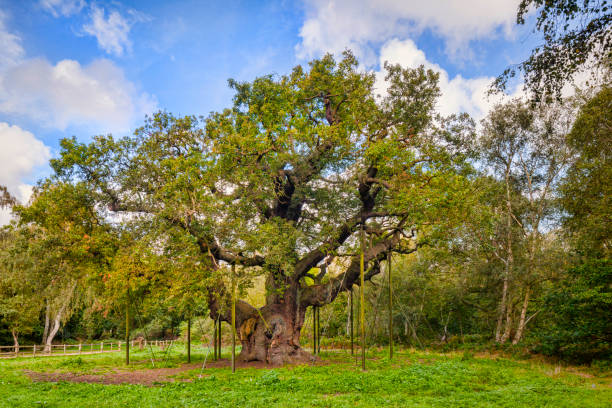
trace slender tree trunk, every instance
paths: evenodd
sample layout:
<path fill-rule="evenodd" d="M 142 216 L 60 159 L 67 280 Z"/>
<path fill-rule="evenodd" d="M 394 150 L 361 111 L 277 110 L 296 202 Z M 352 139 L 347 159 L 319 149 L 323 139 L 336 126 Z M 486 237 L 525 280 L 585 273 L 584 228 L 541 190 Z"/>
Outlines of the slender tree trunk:
<path fill-rule="evenodd" d="M 51 326 L 45 343 L 44 352 L 49 353 L 51 352 L 52 344 L 54 338 L 59 330 L 61 324 L 61 320 L 63 313 L 63 306 L 55 316 Z"/>
<path fill-rule="evenodd" d="M 535 259 L 537 236 L 538 232 L 539 218 L 538 220 L 532 221 L 534 230 L 532 232 L 530 236 L 529 255 L 528 259 L 527 282 L 525 285 L 525 293 L 517 330 L 514 338 L 512 342 L 513 344 L 517 344 L 522 338 L 526 324 L 526 317 L 531 291 L 530 279 L 533 274 L 534 266 L 534 257 Z"/>
<path fill-rule="evenodd" d="M 71 286 L 66 288 L 68 290 L 61 294 L 63 302 L 54 317 L 49 327 L 49 330 L 47 334 L 43 343 L 45 346 L 44 351 L 48 353 L 51 352 L 51 346 L 54 338 L 58 332 L 61 325 L 61 321 L 64 317 L 71 302 L 76 288 L 76 282 L 73 282 Z M 50 306 L 48 302 L 48 311 L 50 311 Z"/>
<path fill-rule="evenodd" d="M 18 340 L 18 332 L 14 329 L 12 329 L 11 332 L 14 342 L 14 350 L 15 354 L 19 353 L 20 348 Z"/>
<path fill-rule="evenodd" d="M 506 308 L 508 293 L 509 280 L 513 265 L 512 236 L 512 208 L 510 192 L 510 167 L 508 166 L 506 170 L 505 178 L 506 192 L 506 229 L 507 227 L 506 235 L 506 257 L 502 291 L 502 298 L 501 300 L 495 336 L 497 342 L 505 342 L 502 338 L 501 332 L 503 320 L 503 316 Z M 508 320 L 506 324 L 508 327 Z"/>
<path fill-rule="evenodd" d="M 502 296 L 499 309 L 495 335 L 495 342 L 501 342 L 503 323 L 504 315 L 506 311 L 506 307 L 508 287 L 508 267 L 506 263 L 506 268 L 505 275 L 503 281 L 502 292 Z"/>
<path fill-rule="evenodd" d="M 525 328 L 526 322 L 526 316 L 530 295 L 530 288 L 528 284 L 526 287 L 524 299 L 523 304 L 521 310 L 520 318 L 515 335 L 514 340 L 513 338 L 512 344 L 517 344 L 521 339 Z"/>
<path fill-rule="evenodd" d="M 505 343 L 509 338 L 511 333 L 512 325 L 512 304 L 508 303 L 506 311 L 506 321 L 505 330 L 500 340 L 500 343 Z"/>
<path fill-rule="evenodd" d="M 45 312 L 45 320 L 44 329 L 42 337 L 42 343 L 46 345 L 49 330 L 50 316 L 50 306 L 49 301 L 47 298 L 45 301 L 46 305 Z"/>

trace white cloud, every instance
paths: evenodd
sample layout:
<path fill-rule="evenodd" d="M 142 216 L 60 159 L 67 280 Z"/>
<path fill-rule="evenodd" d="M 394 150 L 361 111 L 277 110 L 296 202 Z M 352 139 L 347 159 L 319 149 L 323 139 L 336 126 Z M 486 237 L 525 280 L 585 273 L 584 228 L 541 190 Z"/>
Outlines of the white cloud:
<path fill-rule="evenodd" d="M 29 193 L 28 189 L 23 187 L 22 180 L 31 175 L 36 167 L 46 164 L 50 157 L 50 150 L 43 142 L 39 140 L 31 133 L 15 125 L 11 125 L 5 122 L 0 122 L 0 184 L 8 187 L 10 192 L 15 195 L 20 199 L 29 199 Z"/>
<path fill-rule="evenodd" d="M 85 0 L 40 0 L 40 5 L 49 12 L 55 17 L 63 16 L 68 17 L 75 14 L 77 14 L 86 6 Z"/>
<path fill-rule="evenodd" d="M 95 131 L 127 131 L 136 120 L 141 120 L 145 114 L 157 109 L 157 103 L 153 97 L 138 90 L 135 85 L 126 78 L 122 70 L 109 60 L 98 59 L 85 66 L 74 60 L 63 60 L 53 64 L 43 58 L 25 59 L 25 53 L 21 45 L 21 39 L 15 34 L 8 31 L 5 25 L 5 16 L 0 13 L 0 113 L 24 117 L 38 122 L 38 124 L 63 130 L 72 125 L 82 126 Z"/>
<path fill-rule="evenodd" d="M 373 65 L 376 61 L 375 46 L 396 37 L 406 38 L 410 34 L 418 33 L 425 29 L 429 29 L 445 39 L 448 54 L 455 55 L 461 50 L 465 50 L 469 41 L 492 35 L 501 28 L 506 35 L 510 34 L 514 21 L 519 0 L 431 0 L 427 1 L 417 0 L 306 0 L 306 19 L 300 30 L 301 43 L 296 46 L 299 58 L 309 59 L 325 52 L 338 53 L 350 47 L 366 65 Z"/>
<path fill-rule="evenodd" d="M 76 60 L 63 60 L 54 65 L 50 64 L 47 60 L 38 58 L 24 61 L 0 74 L 0 112 L 27 116 L 47 126 L 63 129 L 70 125 L 96 125 L 108 131 L 128 130 L 134 119 L 141 119 L 144 115 L 156 109 L 156 102 L 150 95 L 138 92 L 135 86 L 125 78 L 123 71 L 107 59 L 98 59 L 85 66 L 81 66 Z"/>
<path fill-rule="evenodd" d="M 50 157 L 50 150 L 44 143 L 36 138 L 33 134 L 14 125 L 12 126 L 5 122 L 0 122 L 0 185 L 6 186 L 11 194 L 23 203 L 28 201 L 32 192 L 32 186 L 21 182 L 25 178 L 31 177 L 36 168 L 47 163 Z M 10 221 L 11 217 L 9 209 L 0 210 L 0 225 L 4 225 Z"/>
<path fill-rule="evenodd" d="M 16 126 L 12 126 L 5 122 L 0 122 L 0 185 L 6 186 L 13 195 L 22 202 L 28 201 L 33 187 L 23 183 L 23 179 L 31 175 L 35 168 L 46 163 L 50 156 L 49 148 L 42 142 L 35 138 L 33 134 Z M 5 24 L 6 16 L 0 9 L 0 79 L 2 70 L 6 70 L 18 65 L 25 54 L 19 36 L 9 32 Z M 8 223 L 12 217 L 9 209 L 0 209 L 0 226 Z"/>
<path fill-rule="evenodd" d="M 125 52 L 129 52 L 132 44 L 129 38 L 129 34 L 133 22 L 124 17 L 117 11 L 113 11 L 109 13 L 108 18 L 105 17 L 105 9 L 93 6 L 90 13 L 91 22 L 83 26 L 84 32 L 96 37 L 99 47 L 108 53 L 120 56 Z"/>
<path fill-rule="evenodd" d="M 6 16 L 0 9 L 0 69 L 13 65 L 23 58 L 24 50 L 21 44 L 21 39 L 16 35 L 9 32 L 5 24 Z"/>
<path fill-rule="evenodd" d="M 383 45 L 380 51 L 379 63 L 381 67 L 387 62 L 394 64 L 399 64 L 404 67 L 415 68 L 422 65 L 439 73 L 439 85 L 442 95 L 439 100 L 437 108 L 441 114 L 446 115 L 463 112 L 467 112 L 476 120 L 481 119 L 490 109 L 493 105 L 501 101 L 504 96 L 488 96 L 487 92 L 494 78 L 490 77 L 465 78 L 460 75 L 450 78 L 448 72 L 438 65 L 428 60 L 424 52 L 418 48 L 412 40 L 404 40 L 392 39 Z M 376 75 L 376 88 L 383 95 L 386 91 L 387 86 L 384 80 L 384 71 L 378 71 Z M 519 96 L 520 91 L 516 92 L 512 97 Z"/>

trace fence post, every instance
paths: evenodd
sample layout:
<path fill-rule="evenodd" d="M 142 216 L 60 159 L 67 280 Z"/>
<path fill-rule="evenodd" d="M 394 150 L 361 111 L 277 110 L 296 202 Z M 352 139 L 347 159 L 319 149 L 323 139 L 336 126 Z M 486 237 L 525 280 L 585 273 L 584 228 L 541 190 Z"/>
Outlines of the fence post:
<path fill-rule="evenodd" d="M 83 344 L 79 343 L 78 348 L 78 353 L 81 354 L 82 349 L 82 345 Z"/>
<path fill-rule="evenodd" d="M 103 348 L 104 342 L 101 342 L 100 346 L 100 350 L 103 351 Z"/>
<path fill-rule="evenodd" d="M 66 344 L 64 344 L 63 347 L 63 353 L 66 354 Z"/>
<path fill-rule="evenodd" d="M 37 355 L 36 354 L 36 345 L 34 345 L 33 348 L 33 356 Z"/>
<path fill-rule="evenodd" d="M 118 344 L 118 350 L 121 351 L 121 341 L 119 341 Z"/>

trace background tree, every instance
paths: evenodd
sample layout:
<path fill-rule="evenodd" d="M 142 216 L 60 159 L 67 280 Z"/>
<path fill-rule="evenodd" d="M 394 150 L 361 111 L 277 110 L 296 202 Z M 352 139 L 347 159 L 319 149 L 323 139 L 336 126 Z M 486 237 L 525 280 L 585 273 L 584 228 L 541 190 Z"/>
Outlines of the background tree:
<path fill-rule="evenodd" d="M 38 322 L 43 303 L 39 297 L 40 283 L 36 267 L 36 259 L 28 247 L 35 234 L 28 228 L 19 228 L 14 225 L 4 227 L 0 234 L 0 313 L 3 323 L 7 325 L 13 339 L 15 352 L 19 352 L 19 339 L 21 335 L 28 334 L 34 330 Z"/>
<path fill-rule="evenodd" d="M 556 185 L 574 155 L 565 140 L 571 126 L 573 114 L 569 108 L 561 104 L 538 107 L 536 111 L 519 100 L 496 107 L 483 122 L 483 131 L 481 142 L 483 154 L 490 166 L 490 171 L 503 181 L 506 191 L 505 204 L 505 251 L 496 252 L 505 267 L 496 335 L 496 340 L 503 343 L 509 338 L 512 328 L 512 303 L 508 303 L 509 283 L 513 282 L 515 291 L 521 292 L 522 301 L 513 340 L 514 345 L 522 338 L 528 317 L 527 312 L 531 296 L 538 282 L 546 277 L 546 266 L 541 262 L 545 260 L 542 228 L 550 229 L 555 216 L 555 193 Z M 505 314 L 506 328 L 501 334 L 501 325 Z M 516 262 L 520 256 L 521 263 Z"/>
<path fill-rule="evenodd" d="M 112 254 L 112 242 L 107 234 L 108 228 L 101 223 L 93 207 L 93 203 L 84 185 L 59 184 L 45 183 L 35 189 L 32 199 L 27 206 L 15 206 L 14 210 L 19 219 L 19 223 L 31 232 L 27 244 L 22 247 L 22 251 L 33 258 L 31 263 L 39 290 L 39 296 L 44 302 L 44 317 L 43 342 L 46 351 L 50 351 L 51 345 L 62 324 L 65 323 L 75 309 L 77 296 L 80 290 L 85 287 L 87 278 L 96 273 L 105 265 Z"/>
<path fill-rule="evenodd" d="M 552 97 L 560 97 L 563 86 L 571 82 L 575 75 L 582 71 L 609 70 L 612 65 L 612 9 L 607 0 L 522 0 L 517 11 L 517 24 L 524 25 L 531 11 L 535 9 L 536 17 L 535 31 L 542 35 L 544 43 L 534 49 L 528 59 L 514 67 L 507 68 L 496 80 L 494 86 L 499 90 L 505 90 L 509 80 L 521 72 L 525 82 L 525 88 L 531 92 L 535 101 L 550 101 Z"/>
<path fill-rule="evenodd" d="M 568 170 L 561 184 L 561 205 L 566 214 L 564 224 L 575 239 L 575 245 L 584 256 L 597 258 L 608 257 L 612 246 L 612 223 L 610 212 L 612 205 L 612 189 L 610 181 L 612 177 L 612 88 L 604 87 L 582 107 L 571 131 L 568 136 L 568 142 L 577 153 L 577 157 Z"/>

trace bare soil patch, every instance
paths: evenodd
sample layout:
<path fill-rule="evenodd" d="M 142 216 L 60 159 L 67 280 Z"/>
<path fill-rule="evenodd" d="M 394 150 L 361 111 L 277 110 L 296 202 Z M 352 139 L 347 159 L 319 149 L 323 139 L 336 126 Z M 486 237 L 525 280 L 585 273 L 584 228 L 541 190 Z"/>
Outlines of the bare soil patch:
<path fill-rule="evenodd" d="M 66 372 L 42 372 L 26 371 L 26 373 L 34 382 L 60 382 L 62 381 L 80 383 L 119 384 L 131 384 L 152 385 L 159 382 L 173 382 L 177 380 L 171 377 L 182 372 L 194 369 L 199 368 L 200 364 L 185 364 L 180 367 L 172 368 L 164 368 L 133 370 L 118 370 L 111 372 L 97 374 Z"/>
<path fill-rule="evenodd" d="M 183 364 L 179 367 L 169 368 L 140 369 L 132 370 L 124 370 L 118 369 L 114 371 L 96 374 L 92 373 L 58 372 L 45 372 L 25 371 L 26 375 L 36 382 L 58 382 L 93 383 L 113 385 L 122 384 L 135 384 L 152 386 L 158 383 L 181 381 L 192 381 L 188 379 L 173 378 L 173 376 L 189 370 L 201 370 L 203 363 L 193 363 L 189 364 Z M 278 368 L 278 367 L 267 363 L 258 361 L 254 362 L 237 362 L 235 366 L 239 369 L 244 368 L 267 369 Z M 206 368 L 224 368 L 231 367 L 231 359 L 222 359 L 217 361 L 208 361 L 202 373 L 205 377 L 207 375 Z M 327 365 L 334 362 L 320 360 L 310 365 Z"/>

